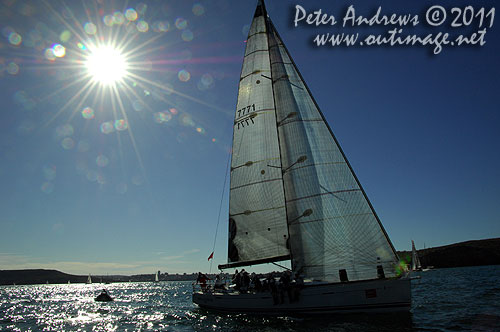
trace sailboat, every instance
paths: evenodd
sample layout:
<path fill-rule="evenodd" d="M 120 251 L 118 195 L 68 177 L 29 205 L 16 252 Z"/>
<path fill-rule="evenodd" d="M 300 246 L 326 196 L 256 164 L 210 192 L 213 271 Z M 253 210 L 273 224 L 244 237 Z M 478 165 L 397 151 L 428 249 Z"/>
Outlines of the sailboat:
<path fill-rule="evenodd" d="M 412 260 L 411 271 L 422 271 L 422 266 L 415 247 L 414 241 L 412 239 Z"/>
<path fill-rule="evenodd" d="M 153 281 L 158 282 L 159 282 L 159 272 L 156 272 L 155 275 L 155 280 Z"/>
<path fill-rule="evenodd" d="M 92 284 L 92 281 L 91 276 L 89 273 L 86 283 L 88 284 Z"/>
<path fill-rule="evenodd" d="M 259 292 L 217 291 L 208 288 L 193 291 L 193 302 L 202 308 L 239 313 L 295 314 L 409 311 L 411 304 L 410 279 L 399 264 L 397 253 L 350 165 L 266 11 L 264 0 L 259 0 L 248 35 L 239 85 L 239 91 L 233 131 L 233 143 L 230 173 L 230 190 L 228 244 L 228 262 L 218 267 L 223 269 L 284 261 L 290 261 L 295 295 L 291 298 L 285 294 L 283 301 L 277 301 L 270 291 Z"/>

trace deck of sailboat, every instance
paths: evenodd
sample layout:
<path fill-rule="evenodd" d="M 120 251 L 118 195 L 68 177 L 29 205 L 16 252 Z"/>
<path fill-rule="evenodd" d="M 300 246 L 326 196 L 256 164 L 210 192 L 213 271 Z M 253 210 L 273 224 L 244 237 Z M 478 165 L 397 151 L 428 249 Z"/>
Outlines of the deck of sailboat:
<path fill-rule="evenodd" d="M 337 283 L 305 283 L 300 292 L 298 300 L 291 302 L 286 291 L 284 293 L 284 299 L 282 303 L 278 295 L 278 302 L 269 291 L 241 293 L 236 291 L 199 291 L 193 293 L 193 302 L 203 308 L 225 312 L 240 312 L 262 314 L 316 314 L 339 313 L 353 313 L 370 312 L 374 313 L 391 312 L 406 312 L 410 310 L 411 304 L 410 278 L 398 278 L 396 279 L 382 279 Z"/>

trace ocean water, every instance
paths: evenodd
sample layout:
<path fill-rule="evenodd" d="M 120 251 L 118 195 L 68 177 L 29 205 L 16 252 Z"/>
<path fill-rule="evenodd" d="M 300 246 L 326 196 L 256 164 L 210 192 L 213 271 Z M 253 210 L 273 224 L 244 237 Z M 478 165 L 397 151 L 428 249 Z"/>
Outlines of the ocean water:
<path fill-rule="evenodd" d="M 232 315 L 209 312 L 198 308 L 191 302 L 192 284 L 187 282 L 92 284 L 9 286 L 0 286 L 0 331 L 254 331 L 265 332 L 298 331 L 453 331 L 500 331 L 500 265 L 463 268 L 439 269 L 416 273 L 421 279 L 412 280 L 412 309 L 409 315 L 346 315 L 322 317 L 263 317 L 239 314 Z M 94 298 L 105 287 L 114 298 L 115 302 L 105 303 L 94 302 Z"/>

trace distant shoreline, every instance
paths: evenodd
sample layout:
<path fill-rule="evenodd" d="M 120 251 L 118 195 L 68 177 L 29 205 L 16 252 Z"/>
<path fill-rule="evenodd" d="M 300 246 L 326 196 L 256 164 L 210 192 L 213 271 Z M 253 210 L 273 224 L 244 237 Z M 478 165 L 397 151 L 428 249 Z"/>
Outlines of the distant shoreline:
<path fill-rule="evenodd" d="M 423 267 L 432 266 L 435 268 L 444 268 L 474 266 L 489 265 L 500 265 L 500 238 L 491 238 L 493 239 L 476 240 L 457 243 L 449 245 L 418 250 L 417 251 Z M 26 269 L 24 270 L 0 270 L 0 285 L 10 285 L 55 284 L 80 283 L 86 283 L 88 275 L 74 275 L 55 270 L 39 269 Z M 104 276 L 96 275 L 92 275 L 93 283 L 134 282 L 153 282 L 154 278 L 154 274 L 126 275 L 108 275 Z M 172 274 L 165 273 L 160 275 L 160 281 L 195 281 L 198 274 L 194 273 Z M 408 264 L 411 264 L 411 251 L 398 251 L 399 258 L 403 260 Z"/>
<path fill-rule="evenodd" d="M 417 250 L 420 261 L 423 267 L 431 266 L 435 268 L 465 267 L 470 266 L 495 265 L 500 265 L 500 238 L 490 238 L 492 239 L 475 240 L 467 241 L 448 245 Z M 398 251 L 399 258 L 411 264 L 411 251 Z"/>

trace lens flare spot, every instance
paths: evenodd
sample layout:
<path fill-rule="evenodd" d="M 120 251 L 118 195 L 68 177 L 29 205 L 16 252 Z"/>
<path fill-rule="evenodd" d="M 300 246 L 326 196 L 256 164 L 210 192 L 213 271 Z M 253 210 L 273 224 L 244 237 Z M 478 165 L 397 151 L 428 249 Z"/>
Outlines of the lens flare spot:
<path fill-rule="evenodd" d="M 105 25 L 111 27 L 114 23 L 114 17 L 111 15 L 107 15 L 103 17 L 103 21 Z"/>
<path fill-rule="evenodd" d="M 160 112 L 154 113 L 153 117 L 155 122 L 158 123 L 162 123 L 167 122 L 171 120 L 172 116 L 170 113 L 163 111 L 164 112 Z"/>
<path fill-rule="evenodd" d="M 96 162 L 97 166 L 102 167 L 106 167 L 109 163 L 109 159 L 104 155 L 101 154 L 96 158 Z"/>
<path fill-rule="evenodd" d="M 62 147 L 67 150 L 73 149 L 75 145 L 75 143 L 73 139 L 69 137 L 67 137 L 63 139 L 61 143 Z"/>
<path fill-rule="evenodd" d="M 55 179 L 56 177 L 56 166 L 54 165 L 45 165 L 43 168 L 43 174 L 46 180 L 50 181 Z"/>
<path fill-rule="evenodd" d="M 10 44 L 17 46 L 21 44 L 22 40 L 22 36 L 15 32 L 11 32 L 13 33 L 10 33 L 8 39 Z"/>
<path fill-rule="evenodd" d="M 192 127 L 196 125 L 195 124 L 191 117 L 187 114 L 183 114 L 181 117 L 181 122 L 183 125 Z"/>
<path fill-rule="evenodd" d="M 16 63 L 12 62 L 10 62 L 6 67 L 7 72 L 12 75 L 15 75 L 19 73 L 19 67 Z"/>
<path fill-rule="evenodd" d="M 118 119 L 120 120 L 115 120 L 114 124 L 114 128 L 118 131 L 122 131 L 127 129 L 128 127 L 128 123 L 123 119 Z"/>
<path fill-rule="evenodd" d="M 136 26 L 138 31 L 141 32 L 147 32 L 149 30 L 149 26 L 147 22 L 142 20 L 139 20 Z"/>
<path fill-rule="evenodd" d="M 50 182 L 44 182 L 41 186 L 41 191 L 47 194 L 49 194 L 53 192 L 54 190 L 54 184 L 53 184 Z"/>
<path fill-rule="evenodd" d="M 205 11 L 204 7 L 199 3 L 195 3 L 192 8 L 192 11 L 194 15 L 199 16 L 203 15 Z"/>
<path fill-rule="evenodd" d="M 72 136 L 74 132 L 74 128 L 69 124 L 65 124 L 57 127 L 55 132 L 56 136 L 56 139 L 59 139 L 67 137 Z"/>
<path fill-rule="evenodd" d="M 97 28 L 95 24 L 91 22 L 87 22 L 84 26 L 84 30 L 87 34 L 92 35 L 96 34 Z"/>
<path fill-rule="evenodd" d="M 62 10 L 62 14 L 65 19 L 69 19 L 74 18 L 74 15 L 72 11 L 67 7 L 68 8 L 66 8 Z"/>
<path fill-rule="evenodd" d="M 114 127 L 112 122 L 105 122 L 101 124 L 100 128 L 101 132 L 105 134 L 109 134 L 113 132 L 114 131 Z"/>
<path fill-rule="evenodd" d="M 155 32 L 166 32 L 170 30 L 170 23 L 167 21 L 158 21 L 154 22 L 152 27 Z"/>
<path fill-rule="evenodd" d="M 212 138 L 211 141 L 215 143 L 217 141 L 216 138 Z"/>
<path fill-rule="evenodd" d="M 94 182 L 97 180 L 99 174 L 96 171 L 92 170 L 88 170 L 86 174 L 86 177 L 89 181 Z"/>
<path fill-rule="evenodd" d="M 207 74 L 203 74 L 198 84 L 198 89 L 202 91 L 213 87 L 214 83 L 214 80 L 211 74 L 205 73 Z"/>
<path fill-rule="evenodd" d="M 14 95 L 14 101 L 19 104 L 23 106 L 26 110 L 30 110 L 34 108 L 36 106 L 36 102 L 24 91 L 22 90 L 18 90 Z"/>
<path fill-rule="evenodd" d="M 96 179 L 98 183 L 102 185 L 106 183 L 107 182 L 105 176 L 102 174 L 98 174 Z"/>
<path fill-rule="evenodd" d="M 125 17 L 130 21 L 134 21 L 138 18 L 138 14 L 137 13 L 133 8 L 130 8 L 125 11 Z"/>
<path fill-rule="evenodd" d="M 83 44 L 79 42 L 78 44 L 77 42 L 77 47 L 82 50 L 86 50 L 87 49 L 84 44 Z"/>
<path fill-rule="evenodd" d="M 205 129 L 200 127 L 198 127 L 197 126 L 196 131 L 201 134 L 205 134 Z"/>
<path fill-rule="evenodd" d="M 82 111 L 81 113 L 83 118 L 88 119 L 93 119 L 95 115 L 93 109 L 89 107 L 85 107 Z"/>
<path fill-rule="evenodd" d="M 54 44 L 52 48 L 53 50 L 53 52 L 56 57 L 60 57 L 60 58 L 65 56 L 66 52 L 66 51 L 65 47 L 60 44 Z"/>
<path fill-rule="evenodd" d="M 53 49 L 46 49 L 44 53 L 46 59 L 50 61 L 55 61 L 56 57 L 53 52 Z"/>
<path fill-rule="evenodd" d="M 182 32 L 181 37 L 184 41 L 192 41 L 194 37 L 194 36 L 191 30 L 187 29 Z"/>
<path fill-rule="evenodd" d="M 210 74 L 206 73 L 207 74 L 203 74 L 201 78 L 201 82 L 205 85 L 209 86 L 213 84 L 214 80 L 212 76 Z"/>
<path fill-rule="evenodd" d="M 62 42 L 67 42 L 71 37 L 71 32 L 68 30 L 64 30 L 60 35 L 60 37 L 59 37 Z"/>
<path fill-rule="evenodd" d="M 113 16 L 114 24 L 120 25 L 124 23 L 125 21 L 125 17 L 121 12 L 117 11 L 113 13 Z"/>
<path fill-rule="evenodd" d="M 178 77 L 180 81 L 185 82 L 189 81 L 191 74 L 187 71 L 183 69 L 178 72 Z"/>
<path fill-rule="evenodd" d="M 178 114 L 178 110 L 174 108 L 172 108 L 169 110 L 173 115 L 177 115 Z"/>
<path fill-rule="evenodd" d="M 135 100 L 132 102 L 132 106 L 134 110 L 138 112 L 143 111 L 145 106 L 143 102 L 139 100 Z"/>
<path fill-rule="evenodd" d="M 180 30 L 186 29 L 188 24 L 187 20 L 181 17 L 178 17 L 175 22 L 175 26 Z"/>

